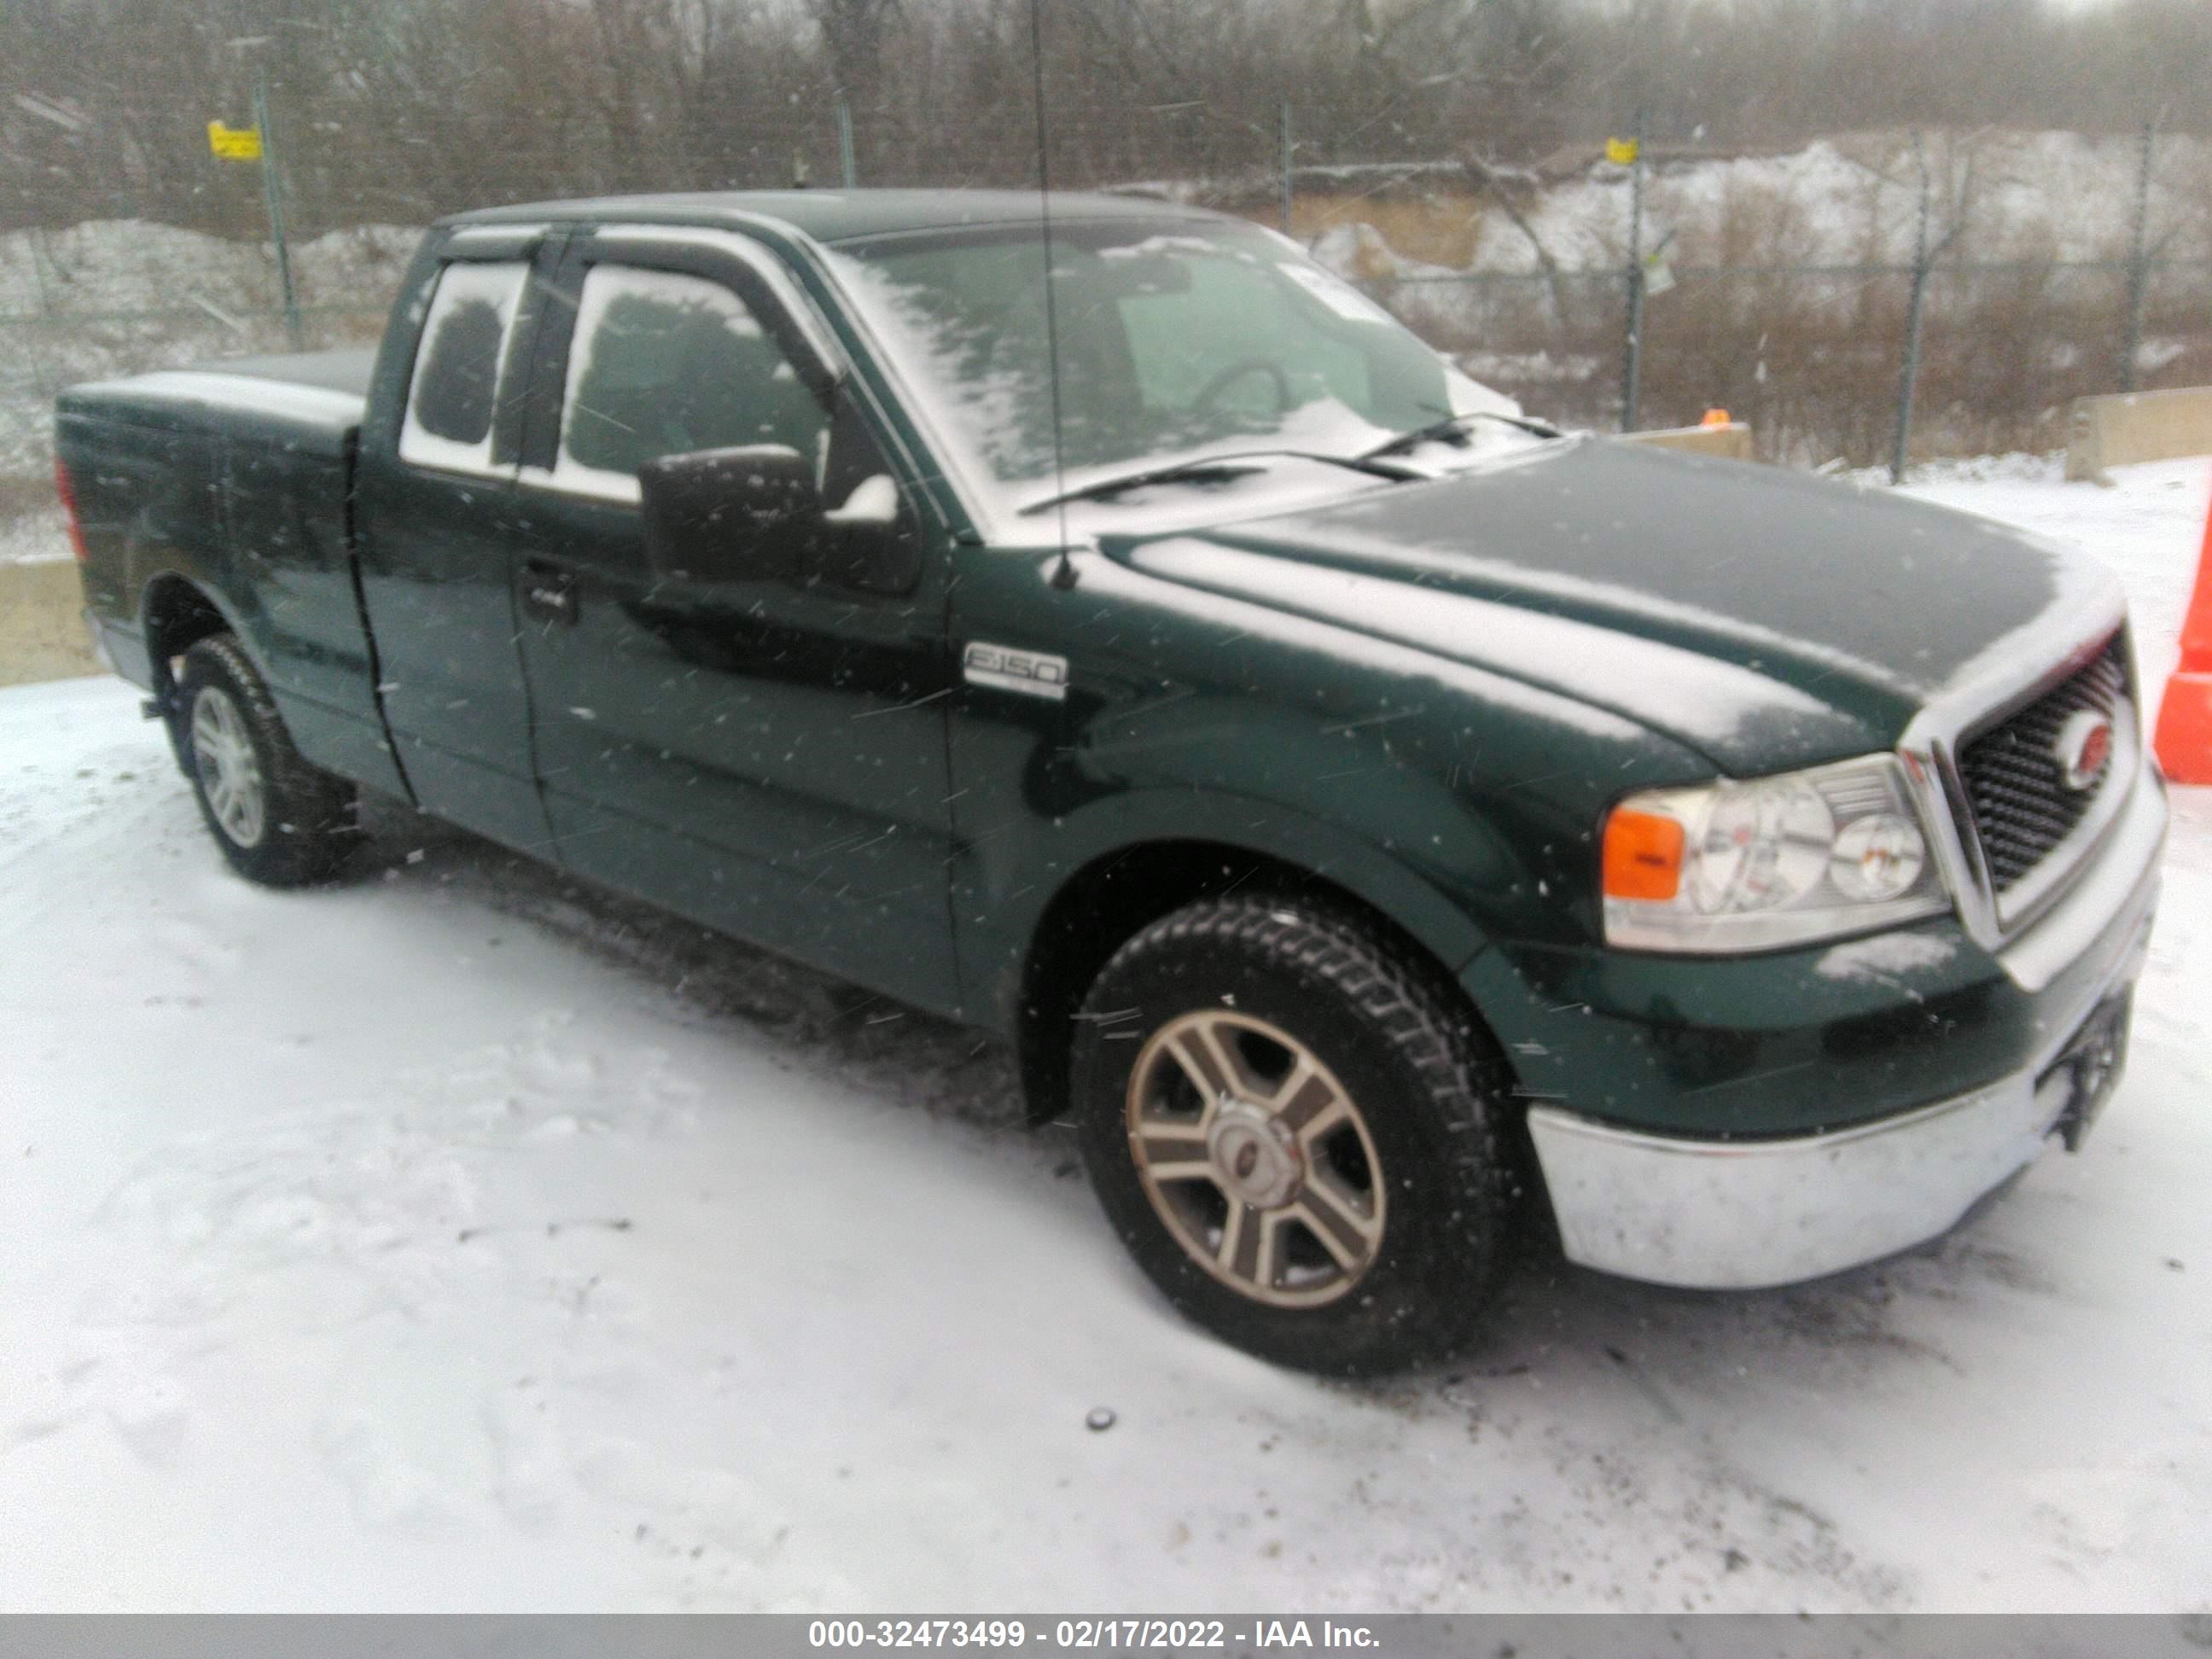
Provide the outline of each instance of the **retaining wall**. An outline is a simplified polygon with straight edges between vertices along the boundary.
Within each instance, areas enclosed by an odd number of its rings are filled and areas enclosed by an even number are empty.
[[[2212,387],[2192,387],[2136,393],[2084,398],[2074,401],[2069,417],[2066,477],[2102,482],[2105,470],[2113,466],[2212,453]]]

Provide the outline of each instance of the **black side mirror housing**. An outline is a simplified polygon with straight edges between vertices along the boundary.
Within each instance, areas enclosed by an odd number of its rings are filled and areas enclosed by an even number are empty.
[[[811,463],[789,447],[762,444],[658,457],[638,469],[647,556],[654,573],[666,580],[694,585],[800,581],[815,568],[828,527]]]

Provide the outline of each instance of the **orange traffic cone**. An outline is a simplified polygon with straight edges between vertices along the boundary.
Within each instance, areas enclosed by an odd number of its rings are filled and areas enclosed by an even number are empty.
[[[2179,665],[2167,684],[2156,729],[2154,748],[2160,765],[2171,781],[2189,784],[2212,784],[2212,515],[2209,515],[2205,539],[2193,595],[2181,630]]]

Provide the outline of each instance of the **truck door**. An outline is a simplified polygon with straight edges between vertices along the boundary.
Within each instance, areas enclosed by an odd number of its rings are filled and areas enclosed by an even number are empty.
[[[422,809],[514,847],[544,853],[550,838],[530,760],[530,709],[522,679],[510,569],[513,541],[524,532],[514,479],[522,428],[521,398],[544,282],[557,252],[544,232],[488,227],[459,230],[416,268],[392,326],[403,337],[410,316],[422,319],[412,339],[394,337],[380,360],[357,465],[356,520],[363,599],[377,655],[380,701],[410,787]]]
[[[951,820],[945,721],[953,671],[945,632],[945,547],[924,532],[862,406],[830,370],[821,332],[763,249],[728,233],[578,234],[563,260],[550,313],[574,324],[547,331],[538,354],[520,487],[530,530],[514,571],[540,782],[562,860],[575,869],[846,978],[945,1012],[958,1007],[948,908]],[[659,457],[758,444],[784,445],[811,462],[824,502],[876,514],[892,525],[864,564],[779,581],[657,576],[647,566],[637,470]]]

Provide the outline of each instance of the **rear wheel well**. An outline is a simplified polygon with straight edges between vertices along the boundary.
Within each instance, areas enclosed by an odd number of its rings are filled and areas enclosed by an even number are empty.
[[[145,639],[154,680],[154,690],[165,709],[172,701],[175,681],[173,665],[191,645],[204,638],[230,630],[229,623],[200,589],[183,577],[158,578],[148,591],[143,611]]]
[[[1025,1100],[1034,1121],[1060,1116],[1067,1106],[1073,1016],[1099,972],[1120,946],[1151,923],[1192,902],[1230,894],[1297,896],[1359,917],[1394,945],[1410,964],[1431,971],[1443,993],[1464,1008],[1478,1030],[1487,1030],[1457,983],[1428,951],[1387,915],[1328,879],[1297,865],[1226,844],[1198,840],[1145,843],[1105,855],[1075,873],[1050,901],[1037,925],[1024,969],[1018,1022],[1018,1051]]]

